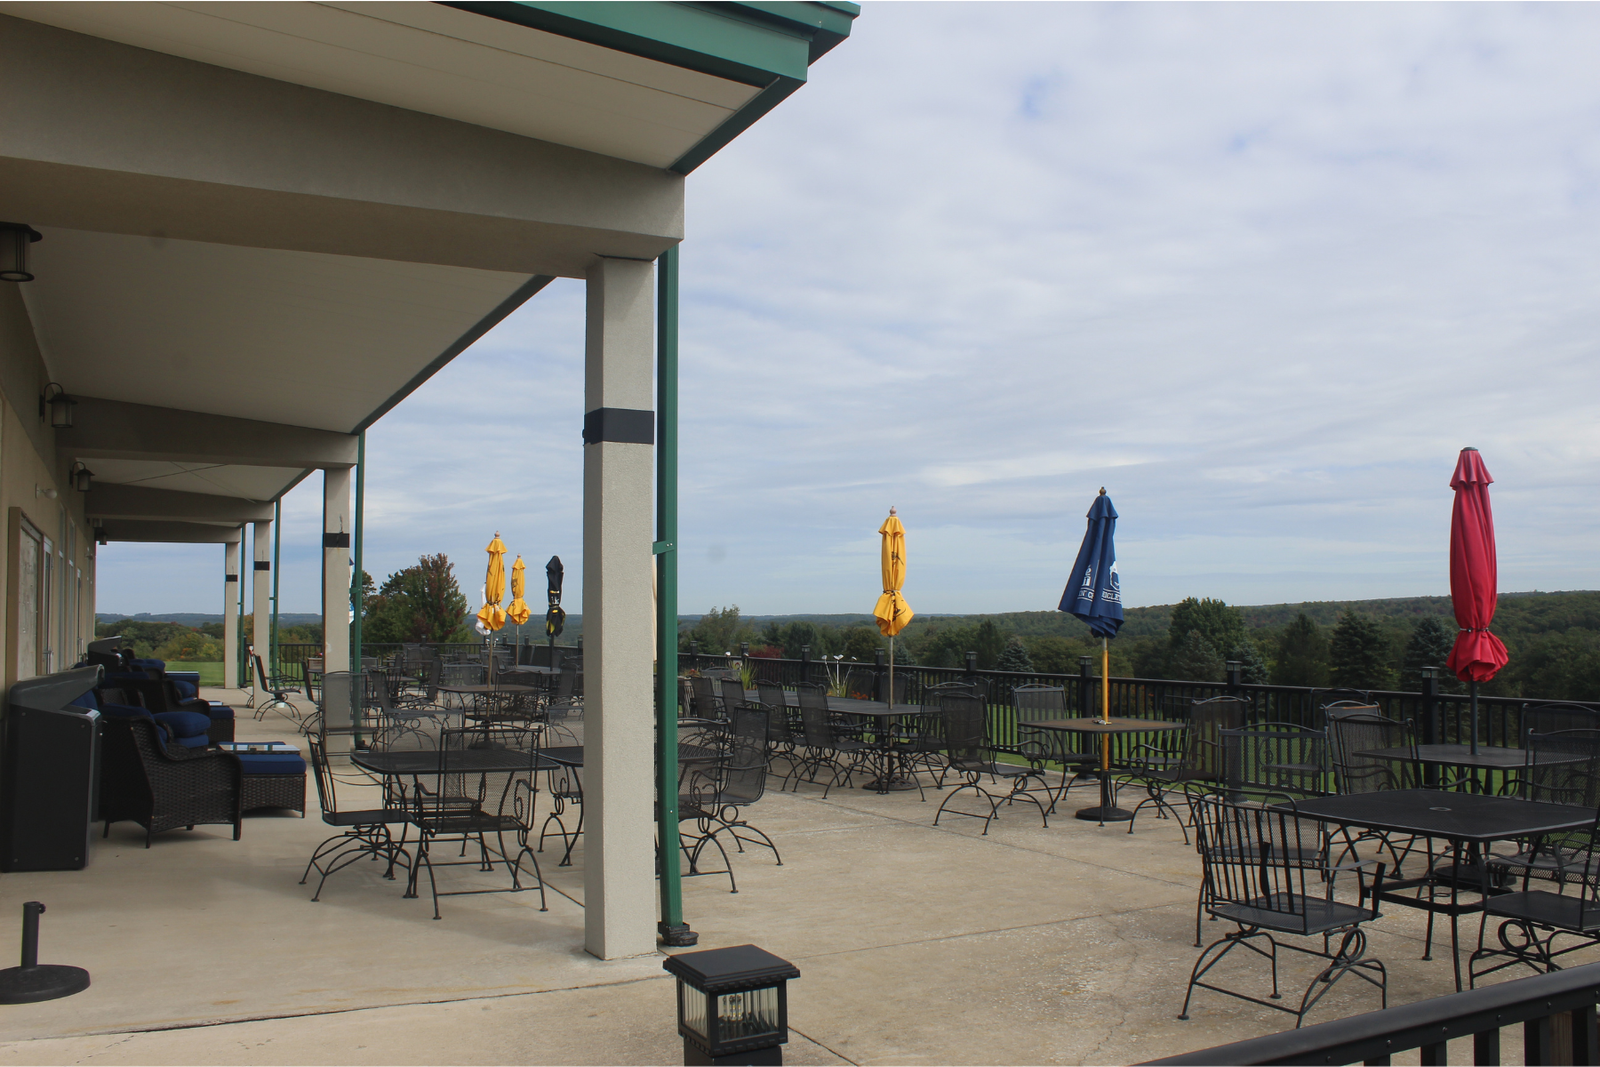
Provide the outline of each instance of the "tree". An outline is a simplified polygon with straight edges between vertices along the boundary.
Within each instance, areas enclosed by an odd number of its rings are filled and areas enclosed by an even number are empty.
[[[865,663],[874,663],[877,651],[883,648],[883,639],[875,628],[864,626],[851,626],[842,629],[840,651],[846,661],[855,660]]]
[[[1278,657],[1271,673],[1272,684],[1315,687],[1326,686],[1328,679],[1328,644],[1319,627],[1303,611],[1286,627],[1279,644]]]
[[[1235,649],[1246,641],[1246,633],[1242,613],[1236,608],[1231,608],[1221,599],[1187,597],[1173,608],[1169,631],[1169,647],[1175,652],[1184,646],[1191,632],[1199,632],[1214,651]]]
[[[1389,665],[1388,644],[1382,629],[1374,619],[1345,610],[1334,630],[1329,644],[1331,681],[1334,686],[1363,690],[1387,688],[1392,682],[1392,673]]]
[[[1254,641],[1246,639],[1231,651],[1229,658],[1241,664],[1240,680],[1246,684],[1265,684],[1268,680],[1269,674],[1267,665]]]
[[[1178,680],[1213,682],[1223,680],[1224,668],[1223,658],[1198,629],[1191,629],[1183,640],[1183,644],[1171,653],[1169,664],[1172,678]]]
[[[1440,668],[1440,689],[1456,689],[1455,678],[1444,666],[1453,646],[1454,636],[1439,616],[1425,616],[1417,622],[1403,652],[1399,685],[1402,690],[1415,691],[1421,688],[1421,669],[1425,667]]]
[[[985,617],[974,630],[972,647],[962,651],[973,651],[977,653],[978,668],[982,670],[994,670],[1007,645],[1007,637],[991,619]],[[963,653],[962,661],[964,666],[965,658]]]
[[[447,555],[421,555],[417,564],[390,575],[376,591],[363,599],[363,640],[375,643],[423,642],[445,642],[471,639],[466,620],[468,601],[460,590]]]
[[[1032,674],[1035,669],[1027,648],[1018,637],[1012,635],[997,661],[995,669],[999,671]]]
[[[680,634],[680,649],[686,651],[690,641],[694,641],[700,653],[707,654],[738,653],[740,643],[755,643],[758,639],[755,629],[741,619],[740,610],[736,604],[723,608],[712,608],[690,629]]]

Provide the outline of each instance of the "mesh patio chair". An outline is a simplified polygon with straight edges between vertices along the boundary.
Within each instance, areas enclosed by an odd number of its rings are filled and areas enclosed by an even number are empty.
[[[737,676],[720,680],[719,685],[724,717],[731,719],[733,711],[743,706],[747,706],[753,703],[747,696],[741,679]]]
[[[809,780],[814,783],[819,770],[831,767],[834,772],[824,790],[824,800],[833,786],[843,782],[849,788],[853,774],[872,756],[871,746],[840,731],[834,723],[825,688],[815,683],[799,683],[796,688],[802,724],[804,747],[801,758],[805,768],[809,770]],[[797,791],[800,778],[798,771],[794,776]]]
[[[1580,705],[1568,703],[1546,703],[1525,706],[1522,713],[1521,727],[1518,743],[1524,744],[1529,733],[1548,734],[1573,730],[1591,730],[1600,729],[1600,711]]]
[[[1526,739],[1526,764],[1508,784],[1507,793],[1537,802],[1600,809],[1600,729],[1571,729],[1548,734],[1530,733]],[[1600,884],[1600,866],[1595,865],[1588,830],[1566,834],[1554,834],[1524,843],[1511,855],[1492,854],[1486,862],[1503,886],[1508,877],[1520,876],[1525,891],[1531,879],[1551,880],[1562,886],[1577,882]]]
[[[1300,836],[1304,822],[1281,808],[1237,805],[1218,795],[1193,798],[1204,878],[1208,884],[1206,912],[1238,927],[1203,949],[1192,971],[1179,1019],[1186,1020],[1195,988],[1203,988],[1296,1016],[1297,1029],[1320,999],[1345,975],[1355,975],[1380,990],[1380,1007],[1386,1008],[1386,970],[1380,961],[1366,957],[1366,937],[1361,925],[1377,917],[1377,896],[1383,885],[1384,865],[1371,861],[1349,864],[1336,870],[1354,872],[1359,880],[1370,869],[1371,882],[1359,884],[1359,900],[1372,899],[1369,907],[1334,899],[1334,868],[1319,870],[1294,859],[1315,847]],[[1239,946],[1271,961],[1271,996],[1263,998],[1205,981],[1214,967]],[[1307,987],[1297,1008],[1281,1004],[1276,961],[1280,947],[1329,961]],[[1273,934],[1320,939],[1321,949],[1278,939]],[[1312,893],[1308,879],[1315,878],[1320,892]],[[1338,947],[1330,952],[1332,937],[1339,936]]]
[[[949,769],[964,779],[942,802],[934,820],[934,826],[945,813],[984,819],[984,836],[991,822],[998,817],[1000,804],[1010,805],[1020,799],[1033,803],[1040,813],[1043,826],[1049,826],[1046,808],[1031,792],[1036,788],[1050,795],[1043,769],[1047,753],[1043,746],[1028,742],[1017,746],[995,746],[989,738],[985,705],[980,698],[967,694],[945,693],[940,699],[940,710]],[[949,807],[950,802],[969,789],[988,804],[988,812],[971,812]],[[1022,756],[1027,762],[1021,765],[997,760],[1001,753]],[[985,778],[995,790],[986,789]]]
[[[410,854],[404,847],[410,814],[402,807],[385,807],[376,809],[342,810],[339,805],[336,783],[332,775],[326,752],[320,740],[313,737],[308,740],[310,762],[315,780],[324,823],[340,829],[339,833],[325,840],[314,850],[299,884],[304,885],[313,869],[319,873],[319,882],[311,900],[317,902],[327,877],[365,856],[372,860],[384,859],[387,864],[384,877],[393,881],[396,864],[410,870]],[[401,839],[396,843],[389,830],[389,825],[402,825]]]
[[[846,674],[843,685],[845,696],[857,699],[870,700],[877,699],[877,679],[874,671],[868,668],[852,668]]]
[[[584,813],[582,767],[560,760],[546,757],[542,751],[539,765],[546,777],[545,794],[551,807],[540,826],[537,850],[542,853],[553,823],[563,843],[563,855],[557,866],[570,866],[573,848],[582,835]],[[580,747],[570,744],[574,737],[565,726],[543,731],[541,735],[547,749]],[[567,820],[574,820],[569,830]]]
[[[436,920],[440,919],[439,897],[525,891],[536,887],[540,895],[540,911],[547,910],[545,888],[538,861],[529,843],[538,755],[528,730],[494,728],[487,743],[482,728],[452,729],[441,732],[436,774],[415,776],[412,789],[411,823],[419,829],[416,855],[405,896],[417,897],[421,870],[428,873]],[[470,866],[489,874],[500,863],[510,876],[510,887],[439,890],[435,868]],[[479,771],[484,746],[503,754],[504,770]],[[436,845],[460,843],[460,859],[434,859]],[[523,885],[524,859],[531,864],[535,886]]]
[[[771,848],[778,866],[782,865],[780,852],[766,833],[749,824],[743,812],[763,797],[767,772],[768,712],[763,708],[739,708],[733,711],[729,744],[722,759],[712,767],[691,777],[689,791],[679,797],[680,846],[689,862],[691,876],[726,872],[730,879],[730,892],[738,893],[727,850],[720,838],[725,833],[734,843],[736,852],[743,853],[745,843]],[[698,862],[707,845],[714,845],[723,859],[726,871],[700,871]],[[693,819],[697,827],[694,833],[684,834],[682,824]]]
[[[1132,834],[1138,813],[1148,805],[1154,805],[1160,819],[1176,814],[1185,843],[1189,843],[1185,816],[1179,815],[1165,799],[1170,790],[1180,791],[1187,797],[1219,788],[1225,778],[1221,731],[1241,729],[1244,725],[1248,705],[1240,699],[1224,696],[1192,702],[1186,727],[1178,733],[1181,742],[1174,758],[1167,749],[1142,746],[1135,750],[1135,764],[1123,780],[1137,783],[1146,789],[1147,796],[1135,806],[1128,824],[1128,833]],[[1140,752],[1148,754],[1141,760]]]
[[[693,710],[695,717],[711,720],[717,720],[724,717],[722,698],[719,692],[718,681],[704,674],[691,677],[691,684],[694,700]]]
[[[800,764],[797,752],[803,744],[803,728],[798,720],[797,709],[791,709],[787,701],[787,693],[777,681],[757,680],[758,701],[768,712],[769,768],[773,760],[782,758],[788,766],[779,789],[786,787],[789,778]]]
[[[1056,803],[1079,778],[1095,779],[1099,768],[1100,756],[1085,739],[1092,736],[1055,731],[1048,737],[1043,731],[1029,730],[1019,725],[1019,737],[1039,743],[1051,751],[1051,758],[1062,764],[1062,779],[1060,787],[1052,801],[1052,813]],[[1017,722],[1065,719],[1069,717],[1065,687],[1028,684],[1012,688],[1012,702]]]
[[[288,699],[287,694],[298,688],[275,673],[270,678],[260,655],[251,648],[249,654],[254,676],[254,684],[246,707],[254,705],[256,721],[262,720],[267,710],[278,708],[286,709],[291,717],[298,719],[302,717],[296,708]]]
[[[942,711],[944,698],[948,696],[982,698],[978,687],[970,681],[963,680],[939,683],[921,687],[922,715],[905,723],[908,732],[915,732],[917,748],[926,754],[931,747],[931,755],[925,755],[917,761],[934,773],[936,789],[942,791],[950,771]]]
[[[462,713],[437,705],[430,705],[418,702],[402,703],[395,700],[392,687],[397,685],[386,671],[369,676],[368,694],[377,718],[373,744],[387,747],[393,744],[394,738],[407,732],[435,732],[450,724],[452,718],[459,720]]]
[[[1421,783],[1414,730],[1410,720],[1403,722],[1381,715],[1375,706],[1350,705],[1345,707],[1330,707],[1326,731],[1337,793],[1342,795],[1415,788]],[[1368,754],[1388,749],[1408,749],[1411,754],[1409,758],[1390,758]]]

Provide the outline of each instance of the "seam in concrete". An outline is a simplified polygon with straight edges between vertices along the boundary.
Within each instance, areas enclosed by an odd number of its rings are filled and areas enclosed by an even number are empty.
[[[859,1063],[844,1055],[829,1045],[797,1028],[790,1024],[789,1030],[807,1040],[854,1067],[859,1067]]]

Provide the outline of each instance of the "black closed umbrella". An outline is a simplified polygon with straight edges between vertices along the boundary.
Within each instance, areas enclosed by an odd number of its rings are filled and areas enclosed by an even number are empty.
[[[558,556],[552,556],[546,566],[548,607],[545,619],[545,624],[548,641],[552,652],[555,638],[563,632],[565,613],[560,605],[564,572],[564,567]]]

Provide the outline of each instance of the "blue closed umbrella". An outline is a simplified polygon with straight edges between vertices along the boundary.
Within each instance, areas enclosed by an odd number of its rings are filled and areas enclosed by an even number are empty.
[[[1124,620],[1114,545],[1115,526],[1118,515],[1103,487],[1087,515],[1087,530],[1058,608],[1084,620],[1094,635],[1102,637],[1102,713],[1098,720],[1102,740],[1101,805],[1076,812],[1077,817],[1101,822],[1131,820],[1131,814],[1115,808],[1110,786],[1109,762],[1110,750],[1109,683],[1109,658],[1108,639],[1115,636]]]

